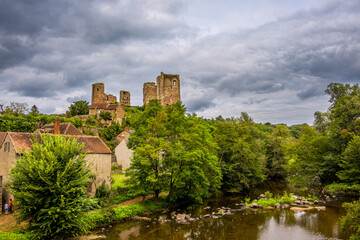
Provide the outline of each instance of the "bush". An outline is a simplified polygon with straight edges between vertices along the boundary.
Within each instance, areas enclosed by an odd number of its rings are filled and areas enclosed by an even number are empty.
[[[345,216],[341,218],[341,231],[346,233],[349,234],[350,238],[348,239],[352,240],[356,240],[360,239],[360,201],[355,201],[351,203],[344,203],[343,205],[345,208],[347,212]]]
[[[331,194],[335,194],[339,192],[343,192],[349,194],[360,195],[360,184],[352,184],[354,185],[343,183],[333,183],[324,187],[331,192]]]
[[[41,143],[34,140],[31,151],[22,155],[11,171],[11,179],[10,186],[20,210],[19,220],[30,220],[31,231],[34,239],[61,239],[79,234],[78,230],[80,227],[77,218],[77,214],[94,205],[94,201],[85,194],[84,189],[87,184],[87,180],[90,175],[90,171],[85,161],[85,154],[82,154],[83,146],[78,143],[75,138],[47,135],[41,135]]]
[[[105,198],[107,197],[111,194],[111,190],[106,184],[104,180],[103,182],[96,190],[95,197],[98,198]]]

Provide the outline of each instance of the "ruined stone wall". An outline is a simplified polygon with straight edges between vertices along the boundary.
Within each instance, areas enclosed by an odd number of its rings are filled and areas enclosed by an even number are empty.
[[[106,102],[107,100],[107,96],[104,92],[104,83],[96,83],[92,85],[92,103],[102,102]]]
[[[113,103],[117,101],[117,97],[113,95],[110,94],[106,95],[107,99],[107,100],[109,103]]]
[[[96,83],[92,85],[92,100],[91,104],[96,103],[106,102],[113,103],[117,101],[117,97],[111,94],[105,94],[104,87],[104,83]]]
[[[179,101],[181,101],[180,96],[180,80],[179,75],[168,74],[164,74],[163,72],[160,73],[162,74],[157,77],[157,97],[161,102],[163,106],[165,106],[173,104]]]
[[[130,103],[130,92],[126,91],[120,91],[120,104],[127,106],[128,106],[132,105]]]
[[[143,93],[143,104],[146,105],[148,104],[150,100],[158,98],[157,97],[157,88],[154,82],[146,82],[145,84],[144,82]]]

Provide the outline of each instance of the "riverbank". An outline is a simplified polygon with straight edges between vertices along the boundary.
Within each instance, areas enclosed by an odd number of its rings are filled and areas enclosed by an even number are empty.
[[[133,199],[125,201],[121,203],[86,212],[80,215],[78,220],[80,228],[79,231],[81,234],[85,234],[94,229],[111,223],[115,223],[120,221],[140,214],[151,213],[168,208],[171,204],[164,200],[166,196],[163,193],[156,202],[151,196],[147,196],[144,204],[141,205],[142,197],[137,197]],[[29,234],[27,230],[28,224],[26,221],[18,225],[16,219],[17,213],[9,215],[0,215],[0,240],[25,240],[29,239]]]

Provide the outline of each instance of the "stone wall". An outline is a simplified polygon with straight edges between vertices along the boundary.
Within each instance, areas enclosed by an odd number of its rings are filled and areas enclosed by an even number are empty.
[[[173,104],[179,101],[181,101],[180,96],[180,80],[179,75],[165,74],[162,72],[160,73],[162,74],[157,77],[157,97],[161,102],[163,106],[165,106]]]
[[[163,72],[157,77],[156,82],[156,86],[154,82],[150,82],[144,83],[143,94],[143,101],[144,105],[148,104],[150,100],[155,99],[159,99],[162,105],[165,106],[173,104],[181,100],[180,95],[180,80],[179,75],[165,74]]]
[[[93,196],[95,195],[96,189],[98,187],[105,181],[105,184],[109,187],[110,187],[111,179],[111,168],[112,154],[87,154],[85,158],[85,159],[90,167],[91,165],[91,172],[95,174],[96,178],[93,183],[89,188],[87,192]]]
[[[105,102],[107,101],[107,97],[105,93],[104,92],[104,84],[102,83],[96,83],[92,85],[92,103],[101,102]]]
[[[109,94],[105,94],[105,88],[104,83],[96,83],[92,85],[92,104],[95,103],[108,102],[112,103],[117,101],[117,97],[113,95]]]
[[[130,92],[126,91],[122,91],[124,90],[120,91],[120,104],[127,106],[130,106]]]
[[[143,104],[146,105],[148,104],[150,100],[155,99],[157,99],[157,88],[154,82],[146,82],[145,84],[144,82],[143,93]]]

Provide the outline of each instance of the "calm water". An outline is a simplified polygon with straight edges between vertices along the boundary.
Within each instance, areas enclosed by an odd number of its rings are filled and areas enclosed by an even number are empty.
[[[223,197],[210,200],[203,206],[191,207],[181,210],[176,210],[177,213],[190,213],[195,217],[213,212],[217,212],[217,208],[223,206],[232,208],[234,210],[232,215],[226,215],[217,219],[209,218],[186,224],[181,224],[173,222],[167,223],[140,221],[142,220],[130,220],[100,229],[92,235],[83,237],[79,239],[139,240],[145,240],[159,239],[168,240],[197,239],[201,240],[220,239],[236,239],[240,240],[245,239],[250,240],[254,239],[269,240],[303,240],[344,239],[345,237],[340,232],[338,219],[345,214],[344,210],[339,203],[326,204],[326,211],[311,210],[294,212],[290,210],[254,210],[250,209],[242,210],[235,204],[241,202],[241,198],[227,197]],[[165,213],[148,216],[154,219],[170,219],[170,213]],[[205,206],[211,206],[211,209],[203,210]]]

